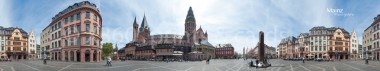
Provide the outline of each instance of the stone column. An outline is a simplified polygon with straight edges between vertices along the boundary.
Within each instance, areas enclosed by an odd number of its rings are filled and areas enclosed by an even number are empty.
[[[70,57],[71,57],[70,53],[72,52],[70,51],[66,51],[68,52],[67,55],[67,61],[72,61]]]
[[[93,62],[93,58],[94,56],[93,55],[94,51],[92,50],[90,50],[90,62]]]
[[[50,52],[49,53],[50,58],[48,59],[52,60],[53,56],[53,54],[54,53]]]
[[[75,49],[74,54],[74,62],[77,62],[77,54]]]
[[[56,60],[56,59],[55,55],[58,53],[52,52],[53,53],[52,57],[53,55],[52,59],[53,58],[52,60]]]
[[[65,61],[65,51],[61,51],[60,55],[61,57],[61,61]]]
[[[26,54],[21,54],[21,60],[24,60],[24,55]]]
[[[16,54],[16,59],[14,60],[18,60],[19,57],[18,56],[20,55]]]
[[[379,60],[379,52],[376,52],[375,56],[376,58],[374,59]]]
[[[80,55],[81,59],[80,61],[83,62],[85,62],[85,50],[81,50],[80,54],[81,56]]]
[[[262,62],[263,60],[264,62],[264,57],[265,59],[264,54],[265,53],[264,46],[265,46],[264,43],[264,34],[261,30],[259,33],[259,46],[258,51],[259,55],[258,59],[259,58],[258,60]]]
[[[98,59],[100,59],[99,52],[98,50],[96,53],[96,62],[97,62],[101,61]]]
[[[342,55],[338,54],[338,60],[340,60],[340,56]]]
[[[58,58],[57,56],[58,59],[57,60],[61,61],[61,54],[59,50],[57,53]]]
[[[103,61],[102,60],[101,56],[102,54],[100,50],[98,55],[99,57],[99,61]]]
[[[63,51],[61,52],[62,58],[61,56],[62,61],[65,61],[65,52],[67,51]]]

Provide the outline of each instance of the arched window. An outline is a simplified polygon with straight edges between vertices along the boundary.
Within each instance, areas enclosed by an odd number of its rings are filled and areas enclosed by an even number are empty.
[[[65,40],[65,46],[68,46],[68,42],[69,41]]]
[[[97,45],[97,39],[94,39],[94,45]]]
[[[74,44],[74,39],[72,38],[71,37],[70,42],[71,46],[75,45]]]
[[[80,45],[81,43],[81,37],[78,37],[76,43],[77,41],[77,45]]]

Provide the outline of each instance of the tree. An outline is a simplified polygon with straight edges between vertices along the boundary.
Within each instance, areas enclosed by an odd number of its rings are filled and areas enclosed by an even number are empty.
[[[234,54],[234,58],[237,59],[241,57],[241,53],[240,55],[239,53],[235,51]]]
[[[111,55],[113,52],[113,44],[111,43],[103,43],[102,47],[103,45],[102,50],[102,52],[103,56],[107,56],[105,57],[111,56]]]

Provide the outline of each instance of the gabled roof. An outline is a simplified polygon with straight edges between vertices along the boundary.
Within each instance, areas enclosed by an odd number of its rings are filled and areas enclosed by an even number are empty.
[[[297,40],[294,36],[289,36],[289,37],[282,39],[282,42],[281,40],[280,44],[284,44],[290,42],[293,44],[295,44]]]
[[[201,40],[199,44],[199,42],[194,42],[195,45],[204,45],[214,48],[214,46],[207,41],[205,40]]]
[[[200,28],[196,31],[202,31],[203,32],[201,25]]]
[[[4,33],[0,33],[0,35],[11,35],[14,30],[16,29],[20,30],[20,34],[21,33],[23,37],[28,37],[28,33],[22,29],[17,27],[12,27],[6,28],[2,27],[4,28],[0,28],[0,31],[4,31]]]

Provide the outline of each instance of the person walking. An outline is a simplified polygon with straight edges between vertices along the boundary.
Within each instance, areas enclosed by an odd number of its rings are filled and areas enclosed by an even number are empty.
[[[206,60],[206,64],[209,64],[210,59],[209,58]]]
[[[43,63],[43,64],[47,64],[46,58],[44,58]]]
[[[106,66],[109,66],[109,63],[108,60],[109,62],[108,57],[104,60],[106,60]]]
[[[256,66],[255,64],[256,68],[258,68],[259,62],[260,61],[256,60]]]
[[[112,62],[111,64],[112,60],[111,57],[108,57],[106,62],[107,62],[106,66],[112,66]]]
[[[303,57],[302,59],[303,63],[305,63],[305,59]]]
[[[253,62],[252,59],[249,63],[250,67],[253,67]]]

